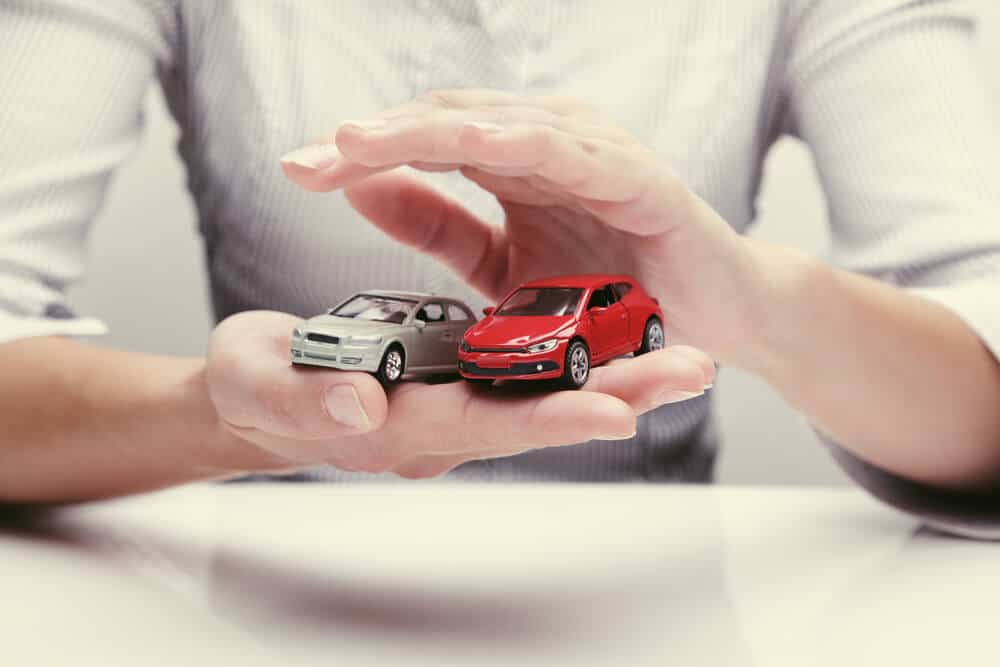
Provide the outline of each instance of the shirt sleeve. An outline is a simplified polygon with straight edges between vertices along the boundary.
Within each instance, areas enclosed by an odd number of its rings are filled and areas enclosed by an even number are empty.
[[[942,0],[801,0],[791,14],[793,33],[787,61],[787,128],[809,144],[828,203],[832,263],[889,282],[949,308],[973,329],[996,357],[1000,358],[1000,189],[993,180],[1000,171],[1000,143],[991,102],[975,40],[976,8],[973,3]],[[969,535],[1000,537],[1000,492],[963,495],[919,485],[873,467],[823,435],[844,470],[877,497],[942,529]]]
[[[141,112],[144,95],[158,68],[170,66],[176,13],[166,0],[0,0],[0,87],[5,101],[0,107],[0,342],[38,335],[82,335],[103,333],[106,327],[98,319],[77,316],[66,302],[65,289],[83,275],[86,235],[102,201],[114,168],[123,162],[137,145],[142,129]]]

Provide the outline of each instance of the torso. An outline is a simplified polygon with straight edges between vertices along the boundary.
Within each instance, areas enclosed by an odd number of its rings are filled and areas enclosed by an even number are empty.
[[[182,127],[182,145],[205,240],[217,316],[251,308],[274,308],[310,317],[352,292],[372,288],[419,290],[457,296],[477,308],[486,304],[444,269],[390,241],[358,217],[340,194],[316,195],[296,189],[281,175],[277,158],[289,150],[330,134],[343,119],[364,119],[431,89],[477,87],[574,96],[604,111],[661,155],[684,181],[741,231],[751,222],[763,156],[771,139],[777,96],[782,0],[736,3],[718,0],[544,2],[475,0],[431,0],[322,3],[301,0],[191,2],[182,8],[184,37],[176,73],[164,77],[164,89]],[[615,442],[616,453],[604,456],[608,442],[524,455],[510,465],[559,471],[558,456],[567,456],[566,466],[610,465],[610,478],[670,478],[668,449],[695,429],[709,409],[707,399],[658,410],[631,447]],[[497,203],[455,174],[428,176],[488,220],[502,222]],[[501,463],[484,466],[495,476]]]

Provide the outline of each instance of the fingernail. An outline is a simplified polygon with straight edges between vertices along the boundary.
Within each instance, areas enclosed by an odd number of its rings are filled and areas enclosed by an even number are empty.
[[[467,121],[463,123],[466,126],[475,128],[486,133],[497,133],[503,131],[504,127],[500,125],[488,122],[476,121]]]
[[[369,120],[346,120],[341,123],[341,126],[348,126],[365,131],[373,131],[382,129],[387,126],[387,121],[383,119],[371,119]]]
[[[705,390],[712,389],[714,385],[713,383],[709,383],[704,386],[704,388]]]
[[[704,391],[697,391],[697,392],[678,390],[668,390],[657,397],[655,403],[661,405],[680,402],[704,395]]]
[[[627,440],[632,438],[636,436],[636,431],[633,430],[630,434],[617,434],[607,435],[600,438],[600,439],[605,440]]]
[[[323,397],[323,401],[327,412],[331,418],[340,423],[355,428],[366,428],[370,427],[370,421],[362,406],[355,389],[350,385],[343,384],[333,386],[327,389]]]
[[[336,146],[332,144],[314,144],[290,152],[281,158],[281,162],[294,164],[311,169],[324,169],[334,164],[342,157]]]

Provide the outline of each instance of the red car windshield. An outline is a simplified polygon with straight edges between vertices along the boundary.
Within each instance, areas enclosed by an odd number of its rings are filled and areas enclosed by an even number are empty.
[[[520,288],[501,304],[494,315],[509,316],[563,316],[572,315],[576,309],[583,292],[583,288],[555,287],[541,287],[539,288]]]

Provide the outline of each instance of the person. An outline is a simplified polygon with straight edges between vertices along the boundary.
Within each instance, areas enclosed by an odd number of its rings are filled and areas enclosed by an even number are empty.
[[[72,501],[256,473],[343,481],[375,474],[486,480],[709,481],[717,441],[709,409],[715,362],[756,372],[808,417],[841,464],[873,493],[944,528],[978,536],[1000,534],[1000,303],[1000,202],[994,180],[1000,148],[971,41],[975,21],[964,3],[893,0],[814,0],[540,3],[439,0],[428,3],[206,3],[183,0],[4,0],[0,6],[0,87],[7,101],[0,115],[0,337],[0,498],[14,502]],[[322,311],[351,292],[374,287],[438,292],[484,305],[526,278],[580,272],[630,273],[661,302],[669,348],[595,369],[584,391],[477,390],[463,383],[406,383],[388,394],[366,373],[296,370],[287,363],[288,335],[299,318]],[[157,79],[181,128],[180,148],[200,222],[218,325],[203,358],[172,358],[105,349],[73,338],[102,326],[71,311],[63,290],[82,274],[86,231],[112,175],[140,138],[143,93]],[[832,252],[830,265],[783,246],[747,239],[767,149],[784,134],[808,143],[828,199]]]

